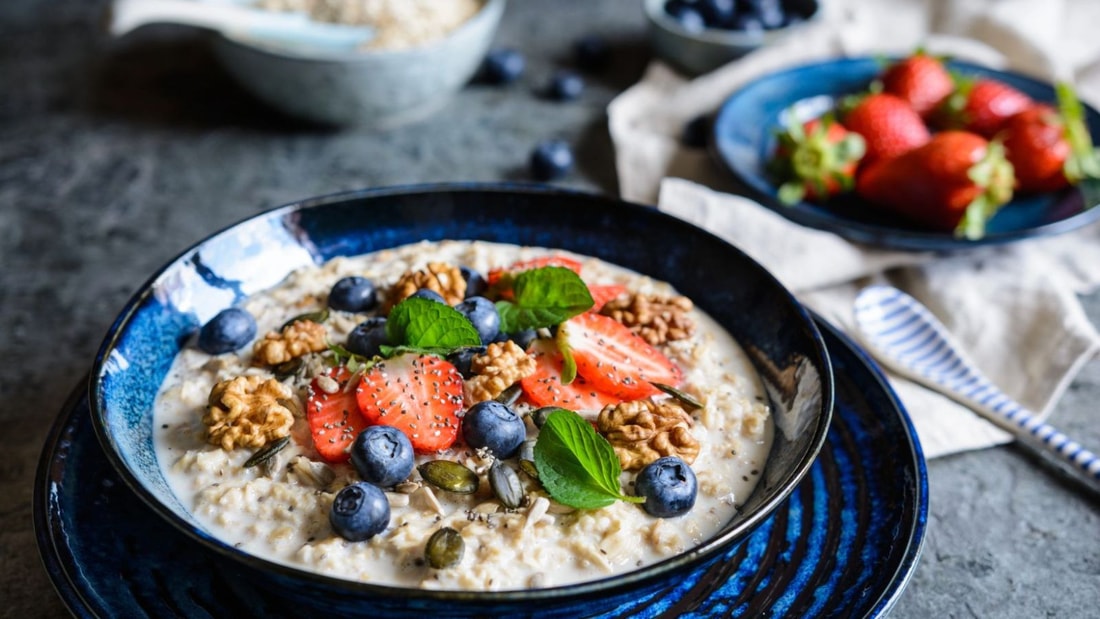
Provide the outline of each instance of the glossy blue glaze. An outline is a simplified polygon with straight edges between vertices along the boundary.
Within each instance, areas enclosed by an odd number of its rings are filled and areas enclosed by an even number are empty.
[[[413,615],[439,611],[466,613],[523,613],[535,602],[543,614],[575,615],[580,608],[590,613],[628,603],[680,581],[687,572],[722,555],[770,514],[805,475],[825,440],[833,399],[832,373],[824,343],[810,316],[765,270],[735,248],[707,232],[653,209],[597,196],[536,187],[459,185],[384,189],[319,198],[264,213],[225,230],[196,245],[155,275],[127,306],[106,339],[92,371],[89,401],[95,428],[106,455],[124,481],[161,516],[237,575],[227,581],[241,597],[278,598],[300,616],[314,614],[364,615],[366,601],[374,612]],[[263,561],[212,539],[171,494],[153,456],[150,421],[155,394],[177,352],[189,343],[199,325],[248,294],[277,283],[293,269],[342,255],[358,254],[423,240],[476,239],[562,248],[598,257],[672,283],[733,334],[757,365],[769,393],[778,430],[774,446],[755,493],[716,538],[691,551],[657,565],[596,582],[554,589],[497,593],[414,591],[338,580]]]
[[[913,427],[879,372],[861,351],[826,324],[819,323],[837,371],[837,411],[821,455],[791,496],[747,538],[707,564],[682,572],[679,578],[651,592],[630,597],[602,617],[763,617],[873,617],[885,614],[901,594],[917,563],[925,533],[928,493],[925,465]],[[170,617],[298,617],[306,614],[248,586],[238,565],[209,550],[163,520],[126,487],[91,434],[92,419],[83,387],[76,389],[55,424],[40,461],[34,496],[35,528],[43,560],[63,600],[77,617],[165,618]],[[543,616],[541,609],[520,608],[514,614]]]
[[[988,223],[986,236],[979,240],[958,239],[946,232],[929,231],[897,218],[853,195],[839,196],[824,204],[804,202],[789,207],[778,200],[776,187],[765,168],[776,146],[776,133],[784,126],[788,114],[803,120],[814,117],[833,107],[839,98],[866,90],[868,83],[881,72],[884,61],[878,58],[849,58],[810,64],[772,73],[746,84],[723,103],[713,125],[713,150],[717,158],[730,170],[749,195],[771,209],[800,224],[833,232],[853,241],[898,249],[923,250],[955,250],[1065,232],[1100,220],[1100,209],[1094,208],[1099,194],[1090,184],[1087,198],[1079,187],[1044,194],[1018,195]],[[1052,102],[1055,98],[1053,86],[1019,74],[999,71],[964,62],[950,61],[947,66],[960,74],[991,77],[1013,86],[1036,100]],[[1086,105],[1086,120],[1094,141],[1100,140],[1100,113]]]

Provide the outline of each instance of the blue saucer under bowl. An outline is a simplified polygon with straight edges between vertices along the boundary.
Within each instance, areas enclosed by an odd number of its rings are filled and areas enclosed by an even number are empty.
[[[833,374],[823,339],[811,316],[768,272],[736,248],[705,231],[651,208],[593,195],[538,187],[487,185],[436,185],[361,191],[307,200],[265,212],[208,237],[163,267],[131,299],[107,334],[90,376],[89,403],[94,428],[109,462],[128,486],[160,516],[209,554],[229,576],[226,583],[242,599],[294,610],[294,616],[364,616],[493,615],[579,616],[609,610],[671,584],[714,562],[767,518],[805,477],[826,440],[834,399]],[[277,284],[293,270],[338,256],[359,254],[424,240],[471,239],[560,248],[601,258],[673,284],[733,335],[752,359],[768,393],[776,427],[775,440],[758,485],[735,518],[714,537],[695,548],[657,564],[594,582],[536,590],[501,591],[435,591],[384,586],[327,577],[257,558],[211,536],[171,492],[156,461],[152,441],[152,412],[155,395],[175,355],[203,322],[245,296]]]

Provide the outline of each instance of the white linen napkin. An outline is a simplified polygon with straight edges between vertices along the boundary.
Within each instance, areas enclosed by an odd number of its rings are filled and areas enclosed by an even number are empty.
[[[852,304],[858,290],[870,282],[887,282],[904,289],[930,307],[959,340],[980,369],[1019,403],[1042,415],[1048,415],[1081,365],[1100,350],[1100,335],[1085,315],[1076,296],[1100,287],[1100,225],[1056,237],[950,254],[889,251],[853,244],[833,234],[800,226],[750,200],[729,193],[725,175],[704,151],[682,147],[680,137],[683,125],[700,114],[713,112],[730,93],[754,78],[783,67],[835,56],[907,52],[920,45],[928,51],[1047,77],[1075,77],[1081,97],[1100,102],[1100,62],[1100,42],[1078,24],[1100,22],[1100,3],[1087,0],[985,0],[981,2],[950,0],[828,0],[825,18],[801,36],[773,45],[691,81],[655,61],[641,81],[614,100],[609,107],[609,127],[614,144],[621,194],[625,199],[649,203],[722,236],[768,268],[807,305],[853,336]],[[967,409],[934,392],[892,374],[890,380],[914,422],[927,457],[1004,443],[1009,437]],[[928,31],[939,23],[942,34]]]

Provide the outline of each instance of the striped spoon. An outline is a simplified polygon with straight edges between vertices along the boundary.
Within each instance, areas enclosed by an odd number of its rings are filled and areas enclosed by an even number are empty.
[[[1030,449],[1094,491],[1100,492],[1100,458],[1005,395],[965,357],[956,341],[938,319],[918,301],[896,288],[877,285],[862,289],[854,304],[854,315],[860,338],[876,358],[896,372],[944,394],[972,409],[997,426],[1013,435],[1020,444]]]

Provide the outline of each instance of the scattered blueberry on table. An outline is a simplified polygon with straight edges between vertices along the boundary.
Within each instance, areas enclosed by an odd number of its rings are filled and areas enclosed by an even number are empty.
[[[574,55],[577,66],[583,71],[595,73],[604,70],[609,63],[611,56],[610,48],[604,38],[595,34],[589,34],[578,38],[574,44]]]
[[[563,69],[555,72],[551,78],[547,90],[547,96],[553,100],[562,101],[571,101],[580,97],[585,87],[584,79],[574,71]]]
[[[488,52],[481,66],[480,77],[482,81],[492,84],[506,84],[514,82],[524,73],[526,63],[525,58],[519,51],[508,48],[497,48]]]
[[[546,181],[557,179],[567,174],[572,168],[574,164],[574,157],[571,149],[565,141],[559,140],[545,140],[538,143],[530,155],[529,165],[532,176],[537,180]]]
[[[355,438],[350,451],[350,458],[354,467],[362,479],[381,488],[388,488],[408,478],[414,467],[414,450],[410,440],[400,429],[386,425],[374,425],[366,428]]]
[[[257,325],[253,316],[243,309],[237,308],[228,308],[220,312],[204,325],[200,330],[197,344],[200,350],[209,354],[214,355],[231,352],[240,348],[253,339],[257,332]]]
[[[748,32],[778,29],[805,20],[814,14],[818,8],[816,0],[666,0],[663,10],[683,28],[690,32],[701,32],[704,28],[709,28]]]

